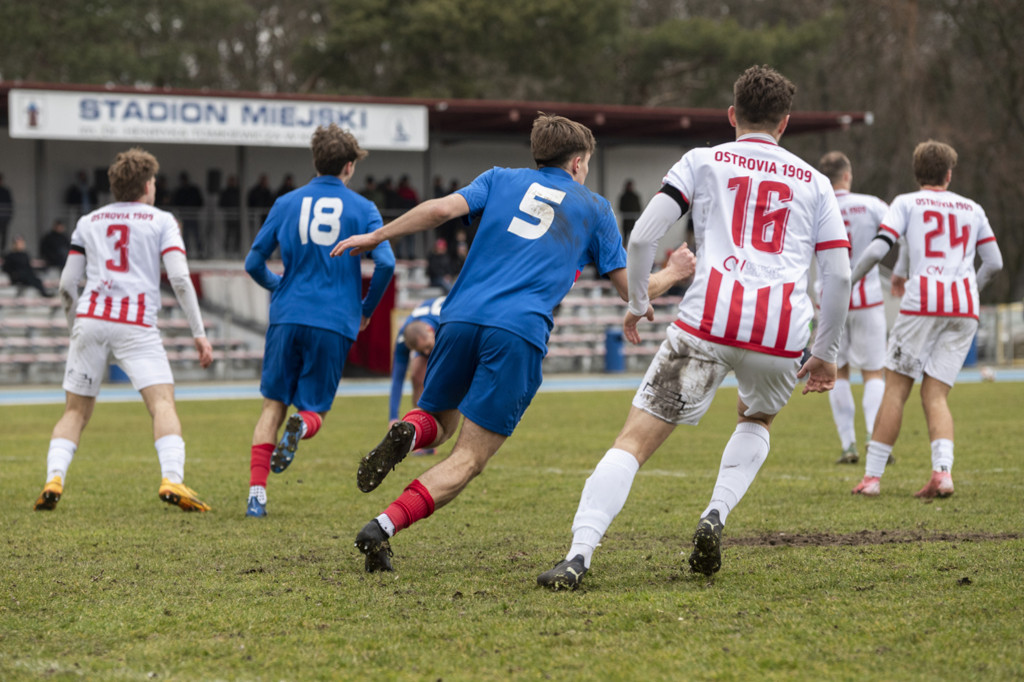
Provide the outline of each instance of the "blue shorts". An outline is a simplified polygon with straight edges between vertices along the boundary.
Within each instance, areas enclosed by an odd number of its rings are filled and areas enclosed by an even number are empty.
[[[491,431],[506,436],[511,435],[541,384],[543,351],[516,334],[499,328],[460,322],[448,322],[438,328],[434,348],[429,357],[423,392],[418,403],[419,408],[434,413],[457,408],[466,418]]]
[[[266,342],[260,388],[263,397],[308,411],[323,412],[330,410],[341,378],[345,362],[353,341],[336,332],[320,328],[293,324],[274,324],[269,327],[266,334]]]

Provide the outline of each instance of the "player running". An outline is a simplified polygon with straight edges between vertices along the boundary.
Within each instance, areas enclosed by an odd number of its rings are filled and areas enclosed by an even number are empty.
[[[268,472],[282,473],[292,461],[300,440],[316,436],[336,394],[346,357],[359,332],[365,329],[392,276],[396,260],[387,241],[373,249],[374,270],[366,296],[362,298],[360,260],[330,258],[330,250],[340,239],[376,230],[383,222],[375,204],[347,187],[358,161],[368,156],[351,133],[333,124],[315,130],[311,143],[316,179],[276,199],[245,260],[245,269],[257,283],[272,292],[260,389],[264,399],[261,413],[254,430],[251,449],[250,488],[246,517],[266,517]],[[277,275],[266,266],[266,261],[279,247],[285,274]],[[274,445],[289,404],[298,408],[288,419],[280,441]]]
[[[638,320],[654,318],[648,295],[648,276],[661,238],[680,217],[690,212],[697,248],[697,271],[680,304],[678,316],[642,381],[620,434],[585,483],[573,524],[573,539],[565,559],[537,577],[540,586],[577,589],[604,534],[625,503],[637,472],[679,424],[697,424],[709,407],[721,381],[733,370],[739,385],[738,424],[724,450],[717,482],[695,531],[689,563],[693,571],[710,576],[721,567],[721,534],[728,515],[743,497],[769,453],[769,426],[791,395],[799,377],[808,378],[803,393],[831,390],[836,374],[835,360],[850,295],[849,244],[836,200],[826,177],[777,144],[787,125],[796,86],[772,68],[753,65],[737,79],[727,117],[736,130],[736,142],[688,151],[668,172],[663,185],[644,210],[631,235],[628,258],[629,306],[622,327],[629,342],[639,343]],[[800,367],[814,307],[806,291],[810,260],[816,256],[822,285],[820,321],[811,357]]]
[[[154,207],[156,174],[160,166],[155,157],[142,149],[134,148],[118,154],[107,172],[115,201],[80,218],[72,235],[69,255],[62,272],[59,288],[71,335],[63,387],[66,392],[66,410],[53,429],[47,459],[47,483],[35,503],[35,510],[53,510],[61,498],[68,470],[83,432],[92,415],[109,356],[113,356],[142,398],[152,418],[154,441],[162,473],[158,494],[161,500],[187,511],[207,511],[211,508],[184,484],[185,443],[175,406],[173,376],[156,323],[160,303],[161,261],[191,330],[201,367],[206,368],[212,363],[212,348],[206,336],[198,301],[191,279],[179,226],[173,215]],[[80,296],[79,283],[86,276],[84,295]]]
[[[590,129],[565,117],[541,114],[532,125],[531,150],[538,169],[493,168],[453,194],[425,202],[376,232],[349,238],[336,246],[332,254],[360,253],[384,241],[431,228],[463,215],[480,216],[480,225],[463,268],[443,306],[435,345],[428,359],[424,390],[417,407],[392,426],[381,443],[361,460],[356,481],[362,492],[372,491],[411,450],[439,445],[453,436],[461,413],[466,418],[451,454],[412,482],[388,508],[359,531],[354,544],[365,556],[365,571],[392,571],[390,537],[453,500],[483,468],[516,427],[542,381],[541,368],[552,324],[552,311],[573,285],[579,263],[594,262],[600,274],[609,276],[622,296],[626,293],[625,256],[615,217],[607,200],[584,187],[596,141]]]
[[[869,272],[886,254],[898,238],[903,238],[908,255],[909,276],[901,302],[899,315],[890,334],[885,366],[888,371],[881,407],[868,445],[864,478],[851,492],[870,497],[880,495],[880,479],[900,431],[904,407],[916,379],[921,378],[920,392],[931,444],[932,474],[929,482],[914,495],[926,499],[951,496],[955,490],[950,472],[954,461],[953,418],[946,400],[967,355],[978,326],[979,292],[1002,268],[1002,256],[983,208],[972,200],[947,190],[958,158],[954,148],[931,139],[916,146],[913,156],[914,175],[921,189],[896,197],[885,216],[880,231],[853,268],[854,278]],[[981,269],[976,273],[974,267],[975,255],[982,259]]]
[[[850,383],[850,365],[860,368],[864,386],[862,404],[866,433],[870,436],[885,386],[882,371],[886,340],[886,322],[881,282],[876,264],[861,280],[853,282],[848,314],[837,358],[837,378],[829,399],[842,450],[837,464],[858,463],[859,455],[856,442],[855,405]],[[888,206],[885,202],[874,196],[852,192],[852,165],[844,153],[835,151],[823,155],[817,168],[830,180],[844,221],[851,246],[850,259],[855,264],[877,233]]]

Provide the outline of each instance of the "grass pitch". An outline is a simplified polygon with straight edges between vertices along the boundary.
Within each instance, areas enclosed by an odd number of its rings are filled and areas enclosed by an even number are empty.
[[[625,419],[632,393],[541,393],[504,449],[456,501],[393,539],[395,575],[365,575],[353,535],[439,457],[409,458],[371,495],[355,489],[355,465],[386,429],[386,398],[339,398],[320,435],[302,444],[289,471],[270,477],[267,519],[244,519],[251,431],[259,410],[258,401],[180,402],[187,447],[186,482],[214,507],[209,514],[187,514],[158,501],[159,472],[147,415],[142,404],[99,404],[71,468],[63,498],[53,513],[31,511],[44,480],[46,447],[61,406],[0,407],[0,525],[0,679],[453,680],[528,679],[644,680],[1024,679],[1024,521],[1019,384],[964,384],[950,394],[957,429],[954,497],[926,504],[911,496],[930,476],[929,444],[916,393],[908,404],[904,427],[877,500],[849,495],[864,467],[833,465],[839,451],[826,396],[795,396],[774,424],[770,458],[725,528],[723,570],[710,580],[687,573],[687,543],[712,490],[721,451],[735,424],[735,390],[722,390],[700,427],[681,427],[638,475],[625,509],[612,525],[579,592],[554,593],[535,587],[535,577],[563,556],[582,485]]]

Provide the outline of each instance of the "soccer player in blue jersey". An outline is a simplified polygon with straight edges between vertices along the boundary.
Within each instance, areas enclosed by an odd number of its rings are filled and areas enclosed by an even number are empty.
[[[434,346],[436,330],[440,324],[440,313],[445,297],[440,297],[427,300],[416,306],[404,322],[397,335],[394,350],[392,368],[392,378],[389,405],[389,426],[397,421],[405,377],[408,373],[412,386],[412,406],[416,407],[423,389],[427,360]],[[424,449],[416,453],[425,455],[434,454],[433,449]]]
[[[376,246],[371,253],[375,266],[367,294],[363,300],[360,262],[356,259],[331,259],[330,250],[341,239],[372,232],[383,224],[375,204],[347,187],[357,162],[367,156],[352,134],[333,124],[315,130],[311,145],[317,176],[309,183],[276,199],[244,263],[247,271],[257,283],[272,292],[261,385],[264,403],[252,439],[250,491],[246,516],[265,517],[268,471],[283,472],[292,461],[299,441],[316,435],[333,401],[348,352],[359,332],[365,329],[392,276],[396,260],[387,241]],[[266,266],[266,261],[279,247],[285,274],[277,275]],[[299,410],[289,417],[280,441],[274,445],[290,404]]]
[[[493,168],[451,195],[424,202],[382,229],[343,240],[331,254],[361,253],[391,239],[438,226],[449,220],[469,215],[481,220],[464,266],[444,304],[418,407],[391,426],[383,441],[361,461],[356,481],[363,492],[372,491],[411,450],[439,445],[452,437],[461,414],[466,418],[451,454],[411,483],[387,509],[358,533],[355,546],[364,553],[367,572],[392,570],[389,537],[454,499],[482,469],[517,425],[541,382],[541,366],[552,324],[552,311],[574,284],[578,263],[594,262],[600,274],[609,276],[623,300],[628,290],[625,275],[626,259],[614,214],[607,200],[584,187],[596,141],[587,127],[563,117],[541,114],[532,125],[531,150],[538,169]]]

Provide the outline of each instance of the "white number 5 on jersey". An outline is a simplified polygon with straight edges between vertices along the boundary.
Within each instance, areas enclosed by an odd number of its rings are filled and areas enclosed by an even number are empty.
[[[341,231],[341,218],[343,207],[343,201],[337,197],[319,197],[313,205],[313,197],[306,197],[302,199],[299,224],[299,234],[301,244],[306,245],[311,239],[316,245],[331,246],[337,241]]]
[[[534,217],[540,222],[535,224],[517,217],[513,218],[508,227],[508,231],[523,238],[532,240],[537,239],[547,232],[555,218],[555,211],[553,205],[540,200],[544,199],[555,204],[561,204],[566,194],[565,192],[547,187],[537,183],[532,183],[520,203],[518,208],[524,213]]]

